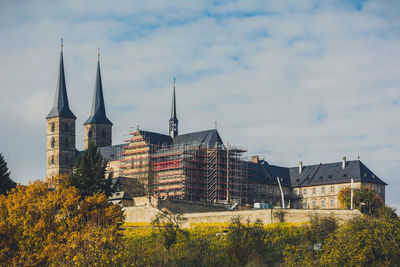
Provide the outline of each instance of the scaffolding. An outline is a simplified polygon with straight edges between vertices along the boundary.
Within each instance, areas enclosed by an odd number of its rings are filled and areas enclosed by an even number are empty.
[[[135,178],[143,182],[143,183],[152,195],[159,198],[174,198],[195,201],[230,204],[237,203],[247,203],[247,187],[249,171],[247,162],[242,158],[246,150],[238,147],[219,145],[210,148],[198,143],[170,146],[161,146],[156,144],[152,144],[142,136],[139,131],[131,133],[132,138],[126,140],[127,144],[121,162],[121,174],[125,176]]]

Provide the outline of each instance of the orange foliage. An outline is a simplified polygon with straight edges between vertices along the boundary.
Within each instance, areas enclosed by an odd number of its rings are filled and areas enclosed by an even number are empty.
[[[45,182],[37,181],[27,186],[18,186],[6,196],[0,195],[0,265],[46,265],[50,262],[63,262],[68,265],[72,263],[74,255],[81,249],[85,247],[85,242],[92,237],[96,239],[103,234],[108,237],[103,242],[113,241],[118,238],[117,231],[123,219],[121,208],[116,205],[107,204],[107,198],[100,193],[80,201],[80,195],[77,189],[69,186],[68,177],[62,176],[55,180]],[[71,262],[68,262],[68,255],[71,255]],[[55,186],[55,188],[49,188],[49,185]],[[96,244],[101,245],[97,240]]]

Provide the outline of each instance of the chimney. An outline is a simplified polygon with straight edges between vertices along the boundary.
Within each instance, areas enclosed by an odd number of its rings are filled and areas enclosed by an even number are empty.
[[[259,163],[259,157],[257,154],[256,156],[252,156],[252,162],[255,163]]]
[[[299,161],[299,172],[301,175],[303,167],[303,162],[301,161]]]
[[[342,158],[342,169],[345,169],[346,165],[346,158],[344,155]]]

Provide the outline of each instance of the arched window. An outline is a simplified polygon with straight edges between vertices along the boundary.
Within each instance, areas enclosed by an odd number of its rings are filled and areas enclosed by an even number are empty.
[[[92,129],[89,129],[88,136],[88,138],[92,138]]]
[[[69,132],[69,127],[68,123],[65,123],[65,131],[68,132]]]
[[[55,163],[54,159],[54,155],[52,155],[51,158],[51,164],[54,165]]]
[[[55,130],[55,124],[53,121],[51,124],[51,132],[54,132]]]
[[[106,130],[104,127],[102,130],[102,137],[106,137]]]
[[[65,140],[65,147],[67,147],[68,149],[69,145],[69,141],[68,136]]]
[[[51,148],[54,148],[55,146],[55,139],[56,138],[52,137],[51,142]]]

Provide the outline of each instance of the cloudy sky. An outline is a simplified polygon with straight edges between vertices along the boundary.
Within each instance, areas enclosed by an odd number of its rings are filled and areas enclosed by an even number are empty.
[[[353,0],[333,1],[258,1],[254,0],[234,1],[143,1],[23,1],[1,0],[0,5],[0,118],[1,126],[0,151],[6,158],[14,180],[23,184],[45,176],[46,134],[45,116],[51,109],[55,93],[60,48],[59,39],[64,38],[64,57],[68,94],[71,109],[77,117],[77,149],[83,148],[83,123],[89,116],[96,69],[97,47],[101,48],[101,62],[104,92],[108,116],[113,123],[113,144],[122,143],[131,127],[164,133],[168,132],[173,76],[178,80],[176,84],[180,133],[209,129],[217,127],[224,141],[247,148],[249,156],[258,154],[271,164],[296,166],[301,159],[305,165],[339,161],[344,154],[350,160],[359,158],[377,175],[389,184],[387,188],[387,203],[400,208],[400,19],[400,1],[357,1]]]

